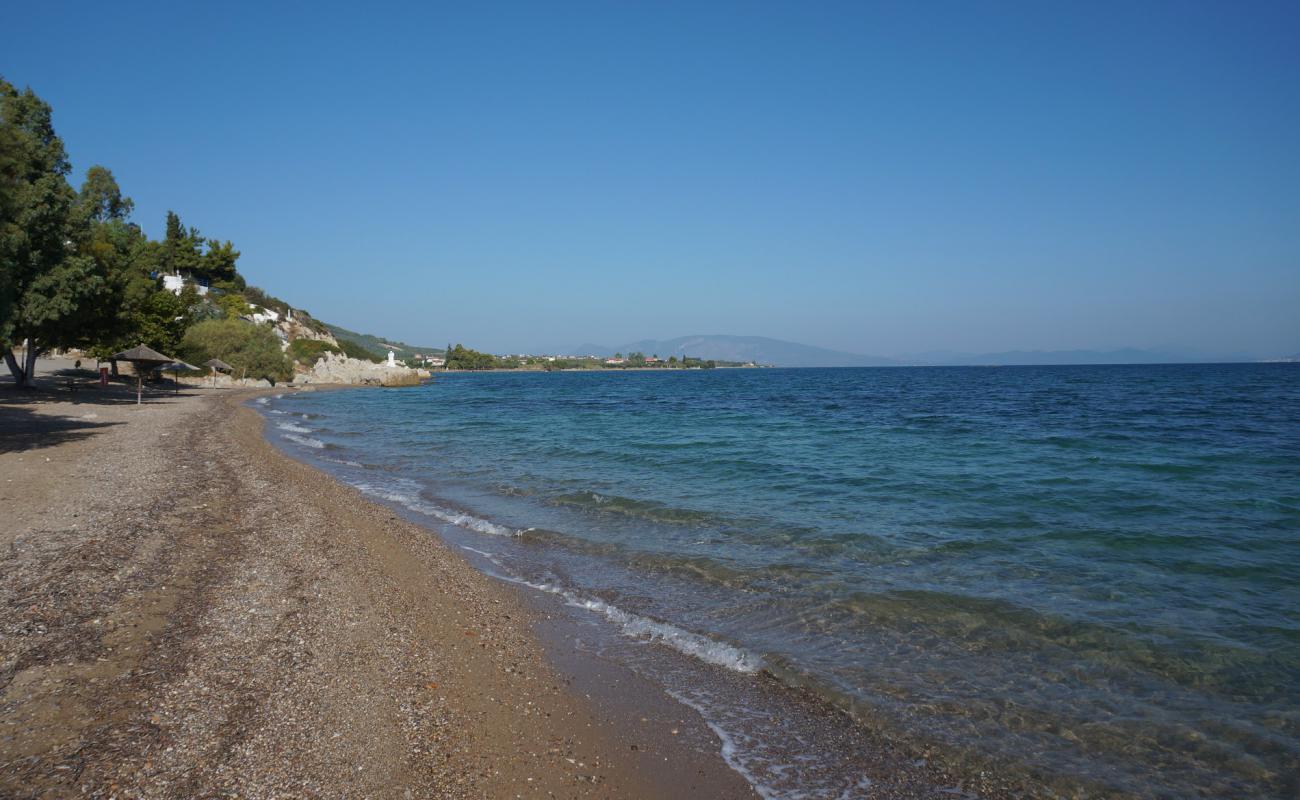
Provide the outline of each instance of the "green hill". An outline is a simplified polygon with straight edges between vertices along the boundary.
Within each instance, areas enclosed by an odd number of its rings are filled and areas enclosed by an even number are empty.
[[[418,353],[425,356],[434,355],[443,355],[445,348],[411,345],[391,339],[386,339],[369,334],[363,334],[334,325],[325,322],[325,327],[341,342],[346,341],[371,354],[376,358],[386,358],[389,349],[394,351],[398,359],[407,359]]]

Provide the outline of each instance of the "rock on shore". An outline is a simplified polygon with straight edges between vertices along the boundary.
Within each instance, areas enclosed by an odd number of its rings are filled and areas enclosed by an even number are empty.
[[[326,353],[309,371],[297,374],[292,382],[297,385],[310,384],[334,384],[400,386],[418,385],[422,377],[428,377],[427,371],[421,376],[422,371],[403,366],[394,366],[352,358],[336,353]]]

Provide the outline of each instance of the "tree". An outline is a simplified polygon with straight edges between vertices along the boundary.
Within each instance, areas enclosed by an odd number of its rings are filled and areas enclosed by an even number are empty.
[[[146,345],[166,355],[174,354],[186,330],[186,305],[181,298],[166,289],[155,291],[146,296],[140,304],[133,309],[130,318],[130,341]]]
[[[159,268],[163,273],[195,275],[202,273],[204,263],[201,251],[205,240],[201,235],[197,228],[185,228],[177,214],[169,209],[166,221],[166,232],[159,251]]]
[[[38,355],[49,348],[78,344],[87,329],[84,319],[96,315],[95,301],[106,293],[104,274],[94,258],[80,253],[76,245],[85,233],[76,227],[74,209],[77,197],[65,178],[70,168],[62,140],[54,132],[51,107],[28,88],[21,92],[0,77],[0,184],[4,200],[0,202],[0,323],[0,346],[17,386],[29,385]],[[27,349],[21,365],[12,353],[15,345],[25,342]]]
[[[137,336],[136,319],[145,300],[158,289],[157,281],[149,276],[152,261],[150,243],[139,227],[128,219],[134,203],[123,195],[110,170],[96,164],[88,170],[76,203],[76,225],[85,232],[77,247],[81,254],[93,258],[105,280],[105,291],[96,305],[97,312],[92,319],[83,320],[84,328],[79,338],[90,344],[90,354],[101,357],[141,343]]]
[[[111,171],[103,166],[95,165],[88,170],[78,198],[78,209],[84,217],[90,221],[104,223],[114,220],[126,221],[135,206],[131,198],[123,196]]]
[[[203,256],[197,273],[211,281],[229,284],[242,281],[236,269],[236,262],[241,253],[234,249],[233,243],[229,241],[221,242],[214,240],[207,240],[208,250]]]
[[[459,343],[453,347],[449,348],[446,354],[446,368],[456,370],[487,370],[498,366],[500,362],[495,356],[467,348]]]

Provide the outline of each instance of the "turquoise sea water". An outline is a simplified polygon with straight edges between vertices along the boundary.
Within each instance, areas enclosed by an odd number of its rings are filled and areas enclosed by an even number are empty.
[[[454,374],[417,389],[288,393],[265,404],[274,440],[384,501],[427,520],[496,574],[555,594],[649,654],[658,648],[743,676],[764,670],[789,683],[809,686],[860,720],[1091,793],[1160,797],[1294,797],[1300,761],[1300,367],[1245,365],[697,371],[664,373]],[[772,797],[816,796],[834,769],[795,744],[764,742],[757,711],[669,668],[655,672],[668,691],[701,709],[727,743],[729,760]]]

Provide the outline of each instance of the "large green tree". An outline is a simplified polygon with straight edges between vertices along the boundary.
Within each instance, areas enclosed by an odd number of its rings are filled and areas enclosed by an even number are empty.
[[[78,243],[84,232],[77,227],[76,194],[66,180],[69,165],[63,143],[53,129],[51,107],[29,89],[21,91],[0,77],[0,196],[0,317],[0,348],[18,386],[29,384],[38,355],[51,348],[78,344],[86,329],[85,320],[96,315],[95,301],[105,293],[106,283],[97,260],[79,252]],[[27,344],[22,364],[14,357],[14,346]]]
[[[111,171],[101,166],[91,166],[77,198],[74,214],[83,232],[79,250],[96,261],[105,280],[105,294],[97,305],[98,314],[87,320],[82,335],[92,354],[101,357],[140,344],[137,321],[140,309],[158,289],[158,281],[149,275],[151,267],[151,244],[138,226],[128,220],[134,202],[123,195]]]

